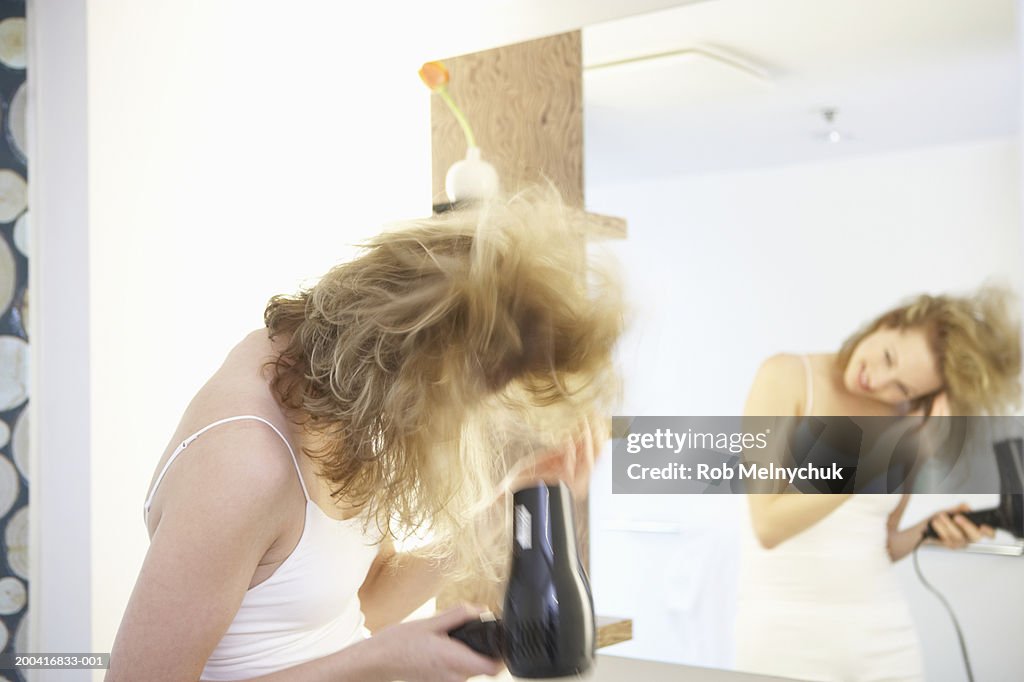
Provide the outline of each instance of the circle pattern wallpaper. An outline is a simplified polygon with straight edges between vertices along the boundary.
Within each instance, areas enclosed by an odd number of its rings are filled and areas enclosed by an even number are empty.
[[[26,114],[26,25],[24,0],[0,0],[0,167],[0,652],[23,651],[28,620],[28,557],[27,538],[28,496],[29,383],[28,378],[29,338],[26,319],[28,303],[28,276],[31,230],[28,216]],[[21,671],[7,670],[0,679],[25,681]]]

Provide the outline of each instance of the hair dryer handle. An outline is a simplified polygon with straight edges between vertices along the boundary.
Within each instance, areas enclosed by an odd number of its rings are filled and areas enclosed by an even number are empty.
[[[957,513],[962,515],[976,525],[988,525],[994,529],[1002,526],[998,509],[993,508],[975,511],[963,512]],[[929,522],[924,533],[923,538],[939,538],[932,525],[932,522]]]
[[[494,618],[493,614],[485,613],[479,618],[471,620],[449,631],[448,635],[452,638],[461,641],[475,651],[485,656],[499,660],[504,659],[504,639],[501,621]]]

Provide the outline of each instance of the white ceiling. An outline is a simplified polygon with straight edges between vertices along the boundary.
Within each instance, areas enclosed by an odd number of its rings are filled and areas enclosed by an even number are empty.
[[[623,182],[635,177],[770,166],[1015,134],[1019,128],[1020,61],[1015,0],[711,0],[587,27],[583,31],[584,67],[655,53],[702,48],[731,55],[764,71],[764,79],[709,58],[693,53],[584,71],[587,183]],[[822,108],[837,107],[836,127],[850,139],[838,144],[826,143]]]

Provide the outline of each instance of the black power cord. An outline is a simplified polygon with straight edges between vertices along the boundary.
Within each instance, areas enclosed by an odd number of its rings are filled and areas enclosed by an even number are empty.
[[[915,547],[913,553],[913,562],[915,570],[920,581],[925,588],[937,597],[947,611],[953,623],[959,643],[967,675],[968,682],[974,682],[974,679],[967,649],[960,625],[952,608],[945,597],[925,578],[921,570],[918,558],[918,551],[921,541]]]

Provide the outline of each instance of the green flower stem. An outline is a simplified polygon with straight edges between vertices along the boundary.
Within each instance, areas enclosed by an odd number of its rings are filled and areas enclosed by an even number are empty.
[[[475,138],[468,122],[462,112],[453,100],[447,91],[447,87],[441,86],[436,91],[443,99],[455,116],[461,127],[466,138],[467,143],[469,147],[476,147]]]

